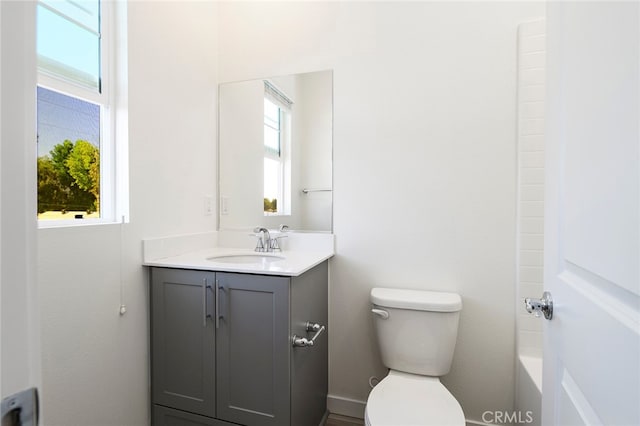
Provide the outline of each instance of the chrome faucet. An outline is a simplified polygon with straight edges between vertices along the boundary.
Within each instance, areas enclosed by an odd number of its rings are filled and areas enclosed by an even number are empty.
[[[258,240],[254,251],[259,252],[268,252],[273,251],[272,247],[272,243],[269,231],[263,227],[256,227],[254,230],[255,233],[259,233]]]

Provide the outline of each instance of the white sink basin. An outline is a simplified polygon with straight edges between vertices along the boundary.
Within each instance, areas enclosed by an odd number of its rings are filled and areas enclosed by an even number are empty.
[[[253,254],[222,255],[209,257],[206,259],[213,262],[223,263],[240,264],[263,264],[275,262],[280,261],[285,259],[285,257],[276,255],[265,254],[261,253],[257,253]]]

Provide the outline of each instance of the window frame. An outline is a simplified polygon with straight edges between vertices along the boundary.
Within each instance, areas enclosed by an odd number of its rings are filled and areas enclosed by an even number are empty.
[[[55,220],[38,219],[38,228],[47,228],[109,224],[125,221],[126,215],[117,199],[116,185],[118,184],[116,158],[117,153],[114,99],[115,91],[114,77],[115,71],[114,59],[116,55],[113,50],[115,45],[115,2],[104,0],[99,0],[100,27],[99,32],[99,79],[97,88],[92,88],[59,75],[54,74],[38,66],[37,73],[37,85],[52,91],[98,105],[100,109],[100,201],[100,218],[74,218]]]
[[[97,85],[97,91],[99,95],[104,92],[102,89],[103,80],[108,80],[108,67],[102,66],[109,63],[109,45],[109,37],[102,37],[105,32],[108,36],[113,33],[109,26],[112,20],[110,7],[105,4],[109,3],[107,0],[97,0],[99,3],[99,14],[98,18],[99,26],[97,34],[99,42],[99,73]],[[62,81],[70,86],[64,89],[73,90],[73,87],[85,89],[84,96],[91,96],[94,92],[94,88],[75,81],[71,78],[43,69],[38,65],[38,82],[41,78],[51,84],[59,85]],[[88,31],[94,31],[81,22],[69,16],[61,16],[59,12],[54,8],[47,4],[47,0],[36,0],[36,8],[41,7]],[[87,99],[94,103],[101,103],[101,99],[93,99]],[[70,93],[65,93],[71,96],[76,96]],[[37,64],[41,61],[37,58]],[[65,1],[70,2],[70,0],[60,0]],[[107,52],[107,56],[102,56]],[[37,56],[40,53],[36,52]]]

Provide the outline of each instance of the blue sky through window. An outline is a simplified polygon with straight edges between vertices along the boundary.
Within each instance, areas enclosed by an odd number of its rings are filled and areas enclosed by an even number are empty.
[[[100,76],[100,42],[99,1],[41,1],[37,8],[37,48],[40,68],[76,82],[98,88]]]

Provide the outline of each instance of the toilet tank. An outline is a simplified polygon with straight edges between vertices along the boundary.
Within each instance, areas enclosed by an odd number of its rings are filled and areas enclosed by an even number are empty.
[[[383,288],[374,288],[371,292],[372,311],[380,350],[383,362],[388,368],[409,373],[437,377],[447,374],[450,370],[457,337],[459,314],[462,307],[461,297],[455,293]]]

